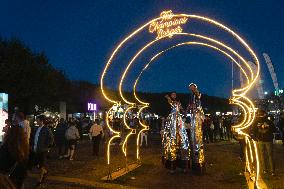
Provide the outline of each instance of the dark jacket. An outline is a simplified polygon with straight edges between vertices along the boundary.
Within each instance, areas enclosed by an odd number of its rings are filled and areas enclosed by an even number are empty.
[[[266,117],[257,117],[253,125],[252,130],[253,138],[258,141],[265,142],[272,142],[273,140],[273,133],[276,132],[276,128],[272,121],[268,120],[268,118]]]
[[[278,125],[279,130],[282,132],[284,132],[284,118],[280,118]]]
[[[55,137],[55,143],[56,145],[60,145],[65,144],[66,141],[65,136],[66,131],[68,127],[67,128],[67,124],[63,123],[59,123],[57,127],[56,128],[55,134],[54,139]]]
[[[50,147],[53,143],[54,142],[54,138],[52,132],[47,126],[43,126],[41,130],[40,131],[37,146],[36,152],[40,153],[43,152],[48,152],[48,151]],[[34,149],[34,145],[36,132],[35,130],[33,137],[33,142],[31,147],[33,151]]]
[[[6,145],[5,144],[0,147],[0,173],[6,174],[4,175],[10,174],[10,177],[9,177],[13,183],[16,187],[17,188],[21,188],[27,175],[27,173],[26,162],[19,162],[16,164],[17,161],[15,160],[9,152],[9,151]]]

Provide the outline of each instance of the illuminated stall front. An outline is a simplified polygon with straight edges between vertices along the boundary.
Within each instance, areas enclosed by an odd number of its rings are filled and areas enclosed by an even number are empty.
[[[8,119],[8,94],[4,93],[0,93],[0,142],[4,141],[3,140],[3,134],[4,136],[3,128],[5,125],[5,120]]]

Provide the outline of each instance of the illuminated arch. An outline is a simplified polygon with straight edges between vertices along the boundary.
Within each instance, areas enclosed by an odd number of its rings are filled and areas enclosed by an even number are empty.
[[[139,103],[144,104],[150,104],[145,102],[144,102],[140,99],[139,98],[136,93],[136,90],[138,82],[144,71],[148,69],[151,63],[163,54],[172,49],[185,45],[198,45],[208,47],[217,51],[218,51],[226,56],[232,60],[240,69],[245,76],[247,80],[248,84],[249,83],[249,79],[246,73],[239,63],[230,55],[224,51],[213,45],[208,44],[206,43],[191,41],[187,42],[184,42],[170,47],[165,50],[161,51],[153,56],[150,60],[144,67],[137,77],[133,86],[133,93],[135,98]]]
[[[123,139],[122,151],[127,158],[127,150],[126,146],[129,138],[131,135],[138,134],[136,139],[137,149],[137,159],[140,159],[139,148],[138,142],[141,132],[147,130],[148,126],[143,123],[140,118],[141,113],[149,104],[139,99],[135,92],[137,83],[144,70],[147,69],[151,62],[168,50],[184,45],[199,45],[208,47],[217,50],[231,59],[240,69],[247,79],[247,84],[241,88],[232,90],[232,97],[230,98],[230,102],[240,107],[244,114],[244,119],[237,125],[233,126],[234,131],[244,136],[247,145],[246,152],[246,168],[255,182],[257,188],[259,188],[261,180],[259,173],[259,165],[256,142],[245,132],[245,129],[251,126],[255,118],[255,107],[253,103],[246,95],[258,78],[260,72],[259,61],[253,49],[239,35],[229,28],[221,23],[206,17],[197,15],[181,14],[174,14],[170,11],[163,11],[159,17],[151,20],[137,29],[120,42],[113,52],[108,60],[104,69],[100,80],[102,93],[106,100],[114,104],[120,104],[121,102],[110,97],[105,90],[104,81],[106,74],[114,59],[120,52],[126,43],[132,40],[145,29],[148,27],[151,33],[159,30],[157,38],[149,42],[140,49],[132,58],[125,68],[120,80],[118,88],[120,97],[126,104],[128,106],[124,114],[124,125],[129,131],[124,140]],[[136,59],[139,56],[149,47],[159,41],[170,38],[173,40],[177,36],[189,36],[208,41],[206,43],[202,41],[192,41],[182,42],[156,54],[145,66],[140,73],[134,84],[134,96],[140,105],[138,112],[139,122],[142,128],[138,133],[136,129],[131,128],[127,125],[126,116],[128,111],[137,107],[136,103],[126,99],[123,94],[123,83],[129,69]],[[181,25],[186,23],[188,19],[195,19],[199,21],[213,25],[231,35],[246,51],[250,57],[248,60],[245,58],[232,48],[222,42],[215,39],[197,34],[183,32],[181,26]],[[106,124],[114,134],[108,142],[107,159],[108,164],[110,164],[110,144],[115,138],[119,138],[121,133],[119,131],[115,131],[109,124],[110,111],[108,111]],[[256,67],[256,72],[253,72],[251,67],[247,61],[252,59]],[[242,64],[238,63],[235,58],[241,59]],[[175,25],[175,29],[171,27]]]

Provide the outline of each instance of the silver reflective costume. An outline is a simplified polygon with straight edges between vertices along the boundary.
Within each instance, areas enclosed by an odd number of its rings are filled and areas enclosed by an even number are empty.
[[[163,155],[165,166],[170,169],[175,169],[176,166],[183,168],[188,168],[185,166],[188,166],[190,158],[190,151],[188,138],[187,133],[184,126],[184,122],[182,119],[181,109],[182,109],[180,102],[174,101],[170,101],[171,107],[171,112],[168,117],[165,125],[164,130],[162,137]]]
[[[203,169],[205,163],[204,156],[203,136],[202,129],[202,124],[204,119],[204,115],[201,104],[201,95],[197,90],[197,93],[194,93],[190,94],[190,99],[188,108],[190,115],[191,120],[190,133],[190,142],[192,162],[193,170],[194,168],[199,169]]]

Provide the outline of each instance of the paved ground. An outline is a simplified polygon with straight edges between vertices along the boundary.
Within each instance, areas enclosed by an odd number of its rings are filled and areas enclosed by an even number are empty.
[[[206,174],[202,176],[198,176],[191,173],[185,174],[179,171],[172,175],[161,165],[159,139],[152,139],[150,146],[141,149],[142,157],[142,166],[130,173],[110,183],[103,182],[99,179],[108,174],[108,170],[104,156],[103,158],[104,151],[102,150],[102,157],[98,159],[91,156],[91,144],[87,141],[83,141],[79,144],[74,161],[62,160],[57,160],[55,156],[55,152],[52,152],[48,161],[49,169],[49,176],[46,183],[40,188],[49,188],[53,189],[70,188],[74,189],[85,188],[161,188],[165,189],[170,188],[198,188],[234,189],[247,188],[244,176],[239,174],[243,172],[244,166],[238,157],[239,149],[238,143],[220,142],[206,145],[205,155],[206,157]],[[275,145],[276,177],[266,176],[264,178],[270,188],[277,189],[284,188],[284,147],[279,145]],[[111,160],[112,164],[111,169],[113,170],[121,168],[125,166],[125,160],[121,152],[119,147],[113,147],[112,152],[113,155]],[[36,171],[27,179],[26,188],[31,188],[35,182]],[[133,163],[135,154],[130,151],[135,151],[133,146],[129,144],[129,156],[128,161]]]

